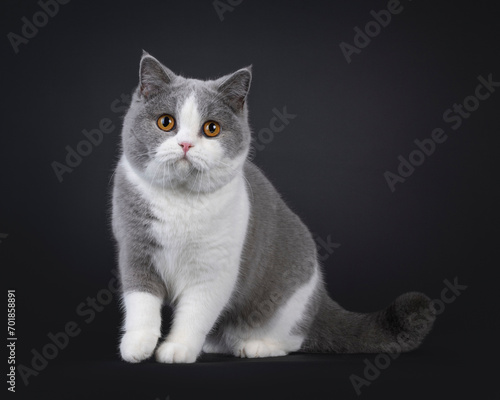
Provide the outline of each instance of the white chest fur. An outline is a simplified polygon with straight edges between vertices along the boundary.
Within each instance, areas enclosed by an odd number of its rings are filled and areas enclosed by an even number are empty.
[[[196,285],[234,285],[237,277],[243,245],[245,238],[250,210],[248,197],[244,180],[241,175],[236,176],[231,182],[216,192],[207,194],[152,187],[134,171],[124,156],[121,162],[129,181],[135,185],[150,207],[152,214],[158,219],[151,225],[151,233],[161,247],[154,256],[154,265],[166,284],[171,300],[175,300],[186,288]]]

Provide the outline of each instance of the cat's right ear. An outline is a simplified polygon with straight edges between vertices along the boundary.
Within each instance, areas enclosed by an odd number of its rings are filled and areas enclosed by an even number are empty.
[[[143,50],[143,53],[140,64],[140,84],[139,86],[141,95],[148,98],[159,92],[174,80],[176,76],[174,73],[164,66],[155,58]]]
[[[222,95],[222,99],[228,103],[233,110],[238,112],[242,110],[249,90],[252,77],[252,67],[250,66],[241,69],[230,75],[223,77],[216,81],[218,85],[218,90]]]

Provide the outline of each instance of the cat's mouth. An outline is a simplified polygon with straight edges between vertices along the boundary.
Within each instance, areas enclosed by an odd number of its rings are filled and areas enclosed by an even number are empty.
[[[195,155],[191,154],[187,153],[189,154],[185,154],[178,159],[177,162],[178,163],[182,165],[187,165],[197,170],[207,170],[208,168],[207,162]]]
[[[199,172],[206,171],[208,167],[207,163],[203,160],[196,157],[197,156],[187,155],[178,156],[175,160],[171,160],[166,164],[169,165],[171,170],[173,166],[173,171],[177,177],[181,179],[185,179],[194,173]]]
[[[161,165],[163,165],[163,169],[168,176],[169,174],[171,178],[183,181],[193,174],[195,175],[199,172],[207,171],[209,168],[208,162],[197,155],[189,153],[185,154],[163,154],[156,157],[156,162]]]
[[[184,154],[177,159],[174,164],[176,165],[183,166],[187,166],[193,168],[194,166],[194,164],[190,156],[186,154]]]
[[[191,157],[186,154],[181,154],[183,155],[176,155],[174,156],[170,155],[166,157],[158,157],[157,160],[158,162],[162,163],[167,166],[173,166],[173,167],[185,165],[193,165]]]

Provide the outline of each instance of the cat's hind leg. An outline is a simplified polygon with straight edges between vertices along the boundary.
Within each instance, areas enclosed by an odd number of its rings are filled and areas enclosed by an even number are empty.
[[[308,307],[314,299],[319,280],[319,273],[316,267],[314,272],[308,282],[298,288],[294,294],[283,304],[277,309],[273,316],[263,325],[256,327],[251,327],[244,324],[226,329],[224,336],[232,349],[232,353],[236,356],[250,358],[271,357],[284,356],[291,352],[299,350],[305,337],[305,333],[296,328],[307,319],[307,311]]]

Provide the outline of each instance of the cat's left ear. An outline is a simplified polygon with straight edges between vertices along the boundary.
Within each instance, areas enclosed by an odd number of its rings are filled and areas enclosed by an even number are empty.
[[[221,98],[235,111],[238,112],[242,110],[249,90],[252,77],[252,65],[239,70],[230,75],[221,78],[216,81],[218,85],[218,89],[222,96]]]

